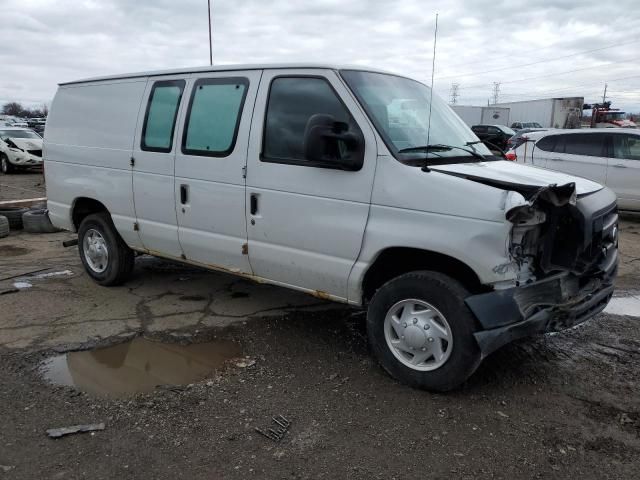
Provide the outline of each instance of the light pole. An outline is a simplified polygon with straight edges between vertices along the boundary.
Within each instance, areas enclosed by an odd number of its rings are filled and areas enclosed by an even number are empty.
[[[211,0],[207,0],[208,4],[208,23],[209,45],[209,53],[210,65],[212,65],[212,42],[211,21]]]

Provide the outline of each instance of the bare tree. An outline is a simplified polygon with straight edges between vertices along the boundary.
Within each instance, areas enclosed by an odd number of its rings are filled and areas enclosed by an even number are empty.
[[[23,107],[20,103],[16,102],[9,102],[4,104],[2,108],[2,113],[6,115],[21,116],[26,112]]]

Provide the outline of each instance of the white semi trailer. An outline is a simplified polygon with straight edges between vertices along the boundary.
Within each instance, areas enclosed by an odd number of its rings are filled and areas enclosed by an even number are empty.
[[[473,106],[453,105],[451,106],[454,111],[467,125],[472,126],[482,124],[509,126],[510,115],[509,108],[505,108],[494,106]]]
[[[535,122],[546,128],[580,128],[581,124],[582,111],[584,103],[584,97],[565,97],[563,98],[553,98],[525,101],[502,103],[494,105],[494,107],[510,108],[510,125],[519,122],[525,123]]]

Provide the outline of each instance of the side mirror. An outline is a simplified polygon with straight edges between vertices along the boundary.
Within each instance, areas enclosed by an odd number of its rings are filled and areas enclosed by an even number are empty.
[[[333,116],[326,114],[317,114],[310,117],[305,128],[304,139],[304,153],[307,160],[318,163],[321,167],[341,169],[349,171],[356,171],[361,169],[364,161],[364,139],[361,133],[349,131],[349,124],[337,121]]]

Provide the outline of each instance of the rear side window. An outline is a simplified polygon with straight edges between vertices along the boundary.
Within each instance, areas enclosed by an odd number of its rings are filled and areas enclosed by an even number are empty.
[[[277,77],[271,82],[265,124],[262,161],[312,166],[312,162],[305,158],[304,149],[304,135],[310,120],[317,115],[331,115],[335,121],[347,123],[349,131],[360,132],[359,127],[326,79],[314,77]]]
[[[196,81],[190,99],[182,142],[182,152],[186,154],[221,157],[228,156],[233,150],[235,144],[243,107],[249,82],[246,78],[218,78],[214,79],[200,79]]]
[[[551,136],[547,136],[539,140],[536,144],[536,148],[545,151],[549,152],[553,152],[558,137],[556,134]]]
[[[566,135],[566,141],[564,153],[568,154],[588,156],[605,156],[604,149],[604,145],[605,135],[603,134],[593,133],[595,134],[576,134]]]
[[[619,134],[617,133],[612,135],[613,139],[613,157],[619,159],[640,160],[640,135]]]
[[[487,133],[487,127],[479,126],[473,126],[472,129],[473,132],[478,133]]]
[[[178,109],[184,88],[185,84],[184,80],[171,80],[169,81],[159,81],[154,83],[148,102],[144,121],[141,145],[141,150],[161,152],[170,152],[172,148],[172,143]]]

